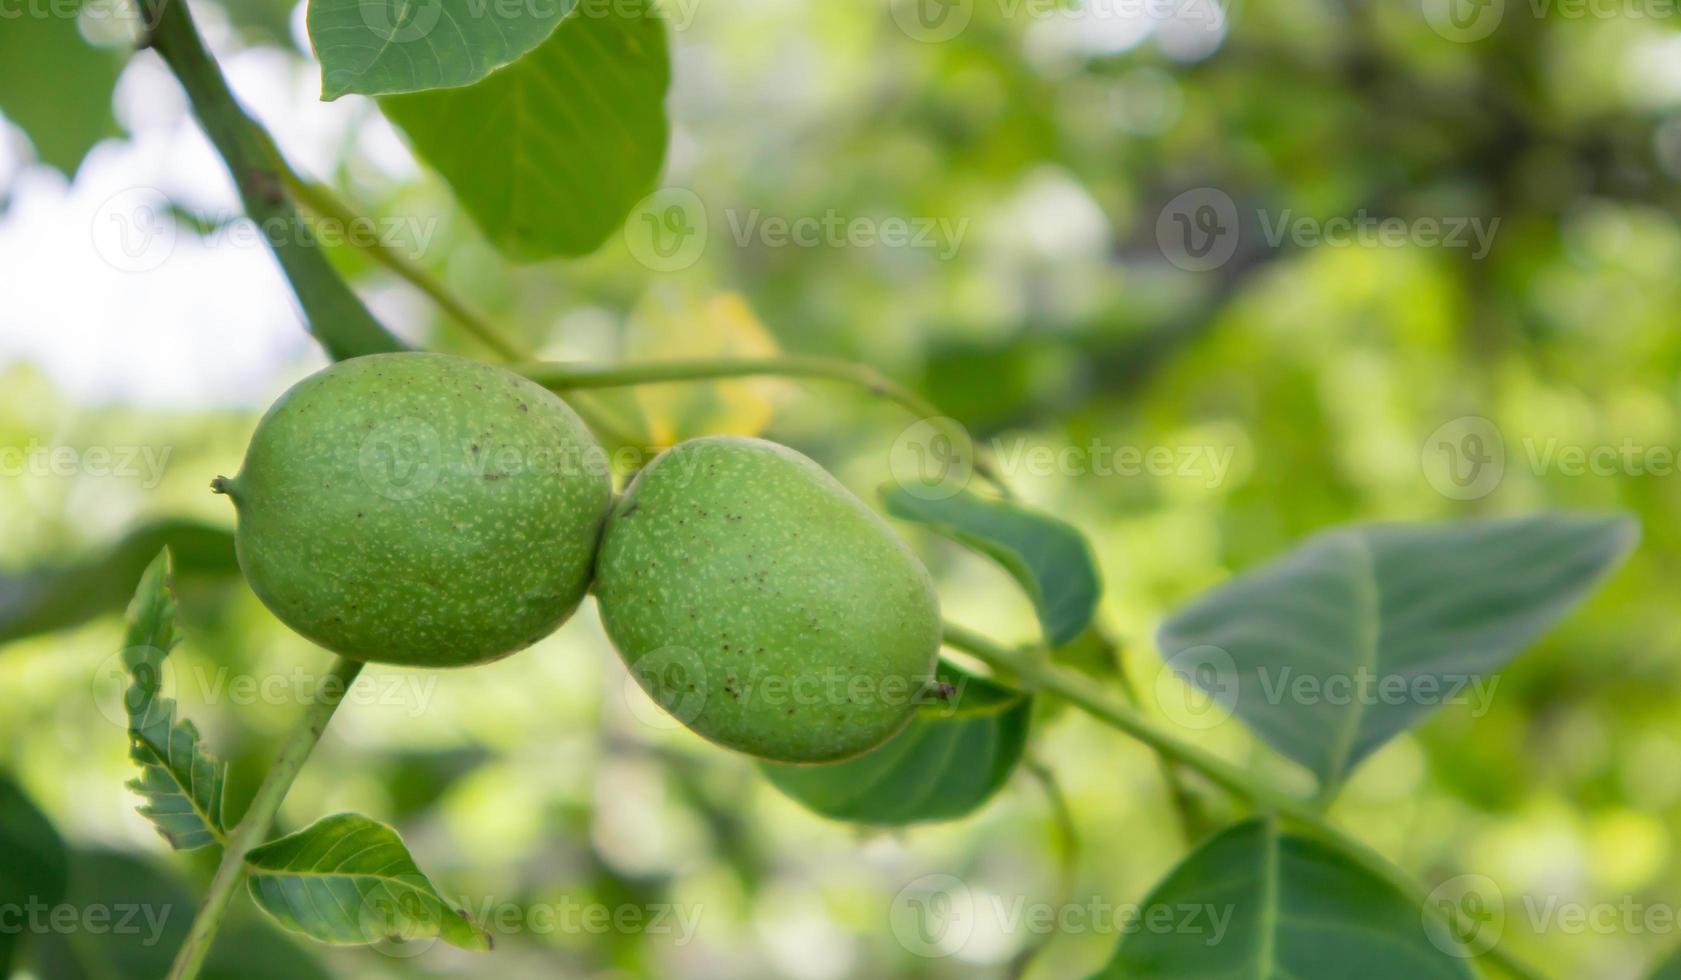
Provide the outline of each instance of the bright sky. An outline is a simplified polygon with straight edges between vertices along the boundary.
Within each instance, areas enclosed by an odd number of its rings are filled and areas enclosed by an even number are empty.
[[[0,190],[13,200],[0,223],[0,369],[21,360],[33,363],[75,400],[186,407],[221,405],[263,406],[291,382],[323,362],[271,257],[247,227],[204,241],[156,213],[163,194],[203,215],[236,215],[238,201],[222,165],[188,114],[181,92],[154,54],[137,55],[119,83],[117,116],[132,138],[102,142],[85,161],[73,187],[51,169],[35,166],[21,132],[0,122]],[[366,100],[353,97],[330,104],[317,102],[315,71],[269,49],[226,55],[226,29],[213,22],[202,24],[242,102],[265,122],[297,166],[307,173],[322,173],[334,150],[352,138],[375,164],[399,176],[414,170],[407,151]],[[216,12],[203,6],[201,20]]]
[[[13,201],[0,223],[0,368],[22,361],[34,364],[76,401],[182,408],[266,405],[288,385],[326,362],[308,335],[275,263],[247,224],[204,239],[181,228],[158,207],[166,198],[209,217],[238,215],[237,198],[222,165],[188,113],[183,94],[155,54],[135,56],[118,86],[115,111],[130,138],[103,142],[84,162],[73,187],[51,169],[33,166],[25,137],[0,117],[0,192]],[[410,178],[417,170],[411,154],[370,101],[357,95],[322,104],[316,66],[270,48],[231,53],[227,26],[216,6],[199,4],[194,15],[242,103],[263,121],[296,166],[306,174],[324,174],[349,144],[382,180]],[[1189,60],[1209,54],[1226,32],[1219,1],[1196,7],[1210,23],[1156,23],[1111,0],[1087,0],[1087,5],[1038,20],[1025,42],[1027,56],[1051,59],[1133,47],[1153,32],[1170,56]],[[363,294],[381,320],[402,334],[421,308],[412,293],[367,291]],[[300,2],[293,15],[293,37],[300,50],[308,50]]]

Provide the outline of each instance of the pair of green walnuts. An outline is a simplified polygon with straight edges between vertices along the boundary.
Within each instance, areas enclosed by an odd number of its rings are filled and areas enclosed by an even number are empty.
[[[937,602],[926,569],[884,521],[812,461],[788,448],[753,438],[704,438],[683,443],[654,458],[615,501],[606,455],[577,415],[550,391],[499,367],[441,354],[396,353],[350,359],[313,374],[286,392],[260,421],[238,476],[212,483],[236,505],[238,562],[255,593],[278,618],[308,639],[350,659],[423,667],[470,666],[505,657],[547,636],[571,615],[593,584],[608,637],[652,698],[701,735],[739,752],[783,762],[836,762],[878,747],[904,725],[932,679],[942,632]]]

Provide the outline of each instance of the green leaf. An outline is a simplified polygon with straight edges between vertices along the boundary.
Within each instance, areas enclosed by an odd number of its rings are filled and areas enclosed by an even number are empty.
[[[287,929],[333,945],[363,945],[394,937],[412,941],[437,937],[460,948],[483,951],[491,948],[490,936],[461,911],[448,904],[418,868],[395,830],[363,815],[347,813],[326,817],[298,832],[257,847],[247,855],[248,888],[256,904]]]
[[[74,12],[80,5],[45,4],[14,8],[0,33],[0,111],[28,135],[40,160],[73,178],[81,161],[100,139],[121,134],[112,110],[113,90],[127,54],[93,47],[82,38]]]
[[[1437,706],[1489,695],[1473,684],[1502,666],[1572,608],[1628,553],[1637,537],[1637,526],[1625,518],[1548,515],[1440,524],[1387,524],[1358,526],[1322,533],[1289,554],[1218,588],[1170,618],[1160,630],[1160,647],[1169,664],[1243,719],[1276,749],[1311,769],[1326,787],[1337,785],[1353,767],[1393,736],[1417,723]]]
[[[1032,599],[1047,645],[1058,648],[1079,638],[1092,621],[1101,593],[1101,581],[1089,543],[1076,527],[1050,516],[1007,501],[962,493],[941,499],[927,499],[894,484],[881,488],[884,507],[895,517],[922,525],[994,559],[1011,574]]]
[[[761,763],[761,770],[773,785],[808,808],[830,818],[872,825],[895,826],[960,818],[979,808],[1000,789],[1020,760],[1027,736],[1032,699],[1026,694],[974,676],[942,661],[936,674],[949,700],[919,706],[907,727],[887,743],[859,757],[839,763],[816,765]]]
[[[63,841],[50,821],[10,778],[0,773],[0,907],[21,910],[37,903],[50,908],[61,902],[68,888],[68,858]],[[13,928],[0,928],[0,977],[11,976],[19,941],[29,931]]]
[[[1681,980],[1681,950],[1678,950],[1656,967],[1651,975],[1649,980]]]
[[[1474,977],[1465,951],[1440,924],[1391,885],[1328,845],[1308,838],[1281,834],[1274,823],[1256,820],[1235,825],[1210,839],[1185,859],[1150,893],[1110,962],[1090,980],[1136,980],[1221,977],[1225,980],[1348,980],[1439,980]]]
[[[630,209],[649,192],[663,160],[668,135],[664,103],[670,75],[665,22],[649,0],[627,0],[609,5],[593,4],[562,21],[549,38],[520,60],[468,87],[380,98],[382,109],[407,134],[417,154],[440,173],[488,238],[511,259],[528,260],[588,254],[619,228]]]
[[[177,574],[184,578],[230,578],[239,572],[232,533],[224,529],[190,520],[164,519],[137,526],[112,546],[86,558],[13,573],[0,573],[0,644],[75,626],[99,615],[121,610],[134,584],[161,549],[169,547]]]
[[[175,626],[175,603],[170,591],[170,557],[166,549],[146,568],[129,609],[129,625],[122,653],[123,664],[132,679],[124,698],[129,724],[130,758],[141,767],[141,775],[126,785],[148,801],[138,809],[176,850],[187,850],[225,841],[222,809],[227,766],[203,750],[196,727],[186,719],[177,719],[175,701],[162,696],[164,662],[179,639]]]
[[[308,34],[322,67],[322,98],[329,101],[347,93],[382,95],[467,86],[519,58],[547,38],[575,6],[576,0],[523,0],[517,3],[477,0],[310,0],[307,15]]]

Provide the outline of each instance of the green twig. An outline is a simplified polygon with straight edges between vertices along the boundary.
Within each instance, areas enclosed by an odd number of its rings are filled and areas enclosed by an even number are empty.
[[[531,355],[515,342],[503,336],[496,326],[456,296],[426,270],[376,236],[346,235],[345,240],[423,293],[472,335],[504,361],[528,360]],[[285,185],[304,207],[320,216],[334,220],[347,229],[370,221],[325,185],[306,179],[281,158],[280,171]]]
[[[314,237],[285,192],[280,173],[280,159],[272,141],[237,103],[216,63],[204,47],[184,0],[140,0],[148,25],[146,43],[157,51],[183,87],[198,120],[228,168],[247,214],[261,232],[289,281],[312,332],[335,360],[402,349],[406,346],[384,328],[330,266]]]
[[[140,0],[147,23],[146,44],[156,50],[184,88],[197,118],[229,170],[249,218],[258,226],[292,288],[315,337],[335,360],[406,349],[404,344],[383,328],[334,270],[284,190],[280,176],[281,158],[269,135],[239,107],[220,70],[202,42],[184,0]],[[170,980],[191,980],[198,975],[243,872],[245,855],[266,837],[277,809],[362,664],[340,658],[318,687],[314,701],[285,744],[239,824],[229,833],[217,871],[169,974]]]
[[[346,235],[345,240],[428,297],[451,319],[505,362],[527,361],[533,358],[531,352],[509,337],[417,263],[376,237]],[[334,220],[347,229],[370,220],[325,185],[307,179],[292,168],[282,154],[275,155],[282,179],[293,195],[304,207],[320,216]],[[597,434],[622,445],[643,446],[649,441],[632,426],[604,407],[587,398],[575,396],[568,402]]]
[[[1203,837],[1207,829],[1207,816],[1202,807],[1201,801],[1186,784],[1181,773],[1181,764],[1158,753],[1157,762],[1179,821],[1182,837],[1187,845],[1194,844]],[[1126,670],[1125,664],[1116,659],[1120,690],[1134,709],[1142,706],[1141,696]]]
[[[888,379],[867,365],[822,358],[723,359],[660,362],[652,364],[595,366],[531,361],[531,355],[424,269],[376,237],[346,236],[358,249],[426,295],[462,327],[504,360],[530,362],[516,366],[523,374],[557,391],[618,387],[654,383],[762,375],[818,377],[857,385],[902,407],[936,426],[956,445],[970,445],[969,434],[915,392]],[[282,182],[306,208],[347,227],[369,220],[325,185],[304,178],[277,153],[272,155]],[[573,398],[573,404],[593,427],[606,431],[625,444],[640,444],[627,426],[595,405]],[[977,446],[972,454],[975,470],[1007,496],[1011,493],[989,456]]]
[[[967,430],[909,388],[897,384],[867,365],[831,358],[789,356],[770,358],[720,358],[599,365],[570,362],[536,362],[516,365],[514,370],[556,391],[635,386],[639,385],[756,376],[770,376],[818,378],[857,386],[898,405],[939,429],[956,446],[970,446],[973,469],[1007,498],[1013,495],[985,447],[972,441]]]
[[[195,114],[234,179],[247,214],[262,232],[298,299],[313,334],[334,360],[407,349],[406,345],[380,325],[331,264],[286,190],[317,214],[348,225],[359,218],[355,211],[325,188],[307,181],[293,171],[266,131],[239,106],[213,58],[205,48],[183,0],[140,0],[150,25],[145,43],[158,52],[185,90]],[[402,254],[381,245],[370,250],[370,255],[422,291],[469,331],[507,361],[529,360],[530,354],[505,338],[487,321]],[[627,445],[642,445],[647,441],[599,405],[573,400],[573,406],[591,427]]]
[[[1329,822],[1314,803],[1284,793],[1209,752],[1183,740],[1100,692],[1089,680],[1048,663],[1036,653],[1014,651],[964,627],[946,623],[945,643],[1008,673],[1026,689],[1054,694],[1100,721],[1145,743],[1162,755],[1197,771],[1216,784],[1251,803],[1256,809],[1285,817],[1336,845],[1358,864],[1392,885],[1431,914],[1441,915],[1441,910],[1427,902],[1424,890],[1370,847]],[[1482,954],[1511,975],[1528,980],[1542,980],[1544,975],[1496,945]],[[1474,936],[1481,926],[1465,919],[1456,907],[1447,913],[1457,934]]]
[[[246,853],[265,840],[280,805],[301,768],[325,730],[344,695],[363,667],[361,662],[336,657],[332,670],[318,684],[313,701],[289,736],[240,821],[230,833],[203,902],[174,961],[168,980],[191,980],[197,976],[210,949],[233,894],[243,876]]]

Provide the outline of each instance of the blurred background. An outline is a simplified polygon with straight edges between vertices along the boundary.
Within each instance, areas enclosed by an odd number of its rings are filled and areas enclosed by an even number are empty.
[[[994,449],[1018,493],[1088,531],[1107,579],[1102,615],[1151,714],[1180,723],[1152,638],[1162,617],[1201,590],[1331,524],[1580,508],[1623,508],[1643,521],[1643,544],[1605,589],[1507,669],[1487,703],[1448,706],[1364,766],[1332,814],[1427,885],[1484,875],[1505,899],[1504,943],[1560,976],[1638,977],[1681,940],[1681,624],[1670,589],[1681,569],[1681,10],[1659,0],[1146,2],[672,0],[672,143],[656,197],[590,258],[515,267],[498,256],[367,98],[322,103],[299,2],[193,0],[192,9],[238,94],[296,166],[372,215],[389,244],[543,358],[601,360],[783,351],[858,359],[919,390]],[[956,824],[867,833],[808,814],[732,756],[665,720],[628,679],[587,604],[559,633],[510,660],[460,673],[371,668],[281,809],[281,830],[345,809],[393,821],[442,892],[491,920],[494,959],[446,948],[305,949],[263,924],[244,897],[212,970],[231,977],[880,978],[1006,976],[1029,948],[1028,977],[1082,977],[1108,959],[1117,907],[1137,902],[1186,849],[1157,767],[1141,747],[1073,712],[1041,712],[1030,754],[1061,783],[1077,837],[1071,902],[1060,894],[1067,828],[1026,770],[981,813]],[[259,412],[290,384],[326,363],[172,78],[153,54],[129,55],[133,16],[91,1],[72,34],[31,16],[0,19],[0,606],[0,763],[69,847],[68,906],[145,902],[167,921],[128,932],[75,923],[25,936],[25,976],[156,977],[174,953],[214,855],[172,853],[134,809],[119,696],[120,606],[156,545],[232,523],[207,481],[236,469]],[[326,655],[279,625],[211,550],[181,573],[185,644],[172,659],[174,694],[232,768],[230,810],[241,810]],[[893,474],[895,441],[913,420],[890,405],[818,381],[652,387],[606,400],[656,447],[699,432],[763,433],[815,456],[867,499]],[[1032,609],[997,567],[906,529],[935,572],[948,616],[1009,642],[1034,636]],[[423,296],[353,248],[331,254],[385,323],[414,344],[489,358]],[[954,875],[977,906],[973,929],[931,945],[917,936],[903,896],[928,875]],[[1307,778],[1229,721],[1185,736],[1300,789]],[[1079,907],[1052,936],[1010,911]],[[676,206],[684,250],[655,247]],[[1232,804],[1193,782],[1216,818]],[[1545,910],[1586,909],[1585,926]]]

